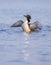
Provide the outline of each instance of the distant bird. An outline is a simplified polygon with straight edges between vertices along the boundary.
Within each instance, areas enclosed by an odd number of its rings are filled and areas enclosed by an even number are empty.
[[[22,27],[23,31],[26,31],[24,32],[29,33],[36,30],[37,29],[41,29],[42,28],[40,23],[38,21],[32,22],[34,23],[29,23],[31,18],[31,16],[29,15],[24,15],[25,18],[26,16],[26,21],[24,22],[21,20],[18,21],[11,26],[12,27]]]

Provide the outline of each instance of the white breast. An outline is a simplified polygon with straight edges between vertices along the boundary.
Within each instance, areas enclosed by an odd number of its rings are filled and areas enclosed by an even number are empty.
[[[28,24],[28,21],[25,21],[22,26],[23,30],[28,33],[32,32],[31,31]]]

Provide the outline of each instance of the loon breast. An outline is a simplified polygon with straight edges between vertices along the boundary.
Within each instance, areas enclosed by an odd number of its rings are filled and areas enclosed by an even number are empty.
[[[30,33],[31,32],[28,22],[27,21],[22,24],[22,28],[25,32]]]

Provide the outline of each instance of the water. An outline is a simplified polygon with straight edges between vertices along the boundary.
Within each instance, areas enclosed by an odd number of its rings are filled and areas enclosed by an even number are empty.
[[[16,0],[6,0],[8,1],[4,0],[5,1],[1,0],[0,1],[0,65],[51,65],[51,6],[50,8],[51,4],[51,1],[49,0],[44,1],[44,0],[43,1],[37,0],[39,1],[35,0],[21,0],[23,1],[19,0],[20,1]],[[42,24],[42,30],[37,31],[35,32],[30,33],[32,34],[27,34],[21,30],[23,29],[21,28],[11,28],[10,26],[15,22],[20,19],[25,20],[24,16],[23,15],[25,14],[29,14],[33,17],[32,18],[31,22],[33,22],[37,20]]]

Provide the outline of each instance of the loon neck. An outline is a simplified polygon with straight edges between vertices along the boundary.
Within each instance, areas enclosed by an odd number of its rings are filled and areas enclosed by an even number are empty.
[[[29,24],[30,20],[31,19],[28,19],[24,22],[28,24]]]
[[[30,19],[27,19],[28,22],[30,22]]]

